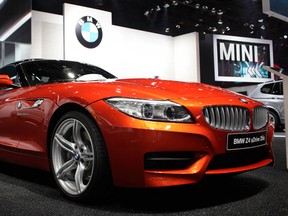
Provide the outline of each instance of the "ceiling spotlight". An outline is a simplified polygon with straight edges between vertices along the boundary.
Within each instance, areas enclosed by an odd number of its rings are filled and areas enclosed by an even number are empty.
[[[201,24],[197,23],[196,22],[195,27],[199,27],[199,25]]]
[[[218,9],[217,15],[223,15],[223,11],[220,9],[219,11]]]
[[[253,34],[254,32],[255,31],[251,31],[250,34]]]
[[[164,8],[168,8],[170,5],[167,3],[163,5]]]
[[[167,33],[169,33],[170,32],[170,28],[166,28],[165,31]]]
[[[264,30],[266,29],[264,24],[263,26],[262,24],[261,29]]]
[[[252,29],[254,28],[254,24],[250,24],[249,26],[251,30]]]
[[[148,10],[144,12],[144,15],[147,16],[149,15],[149,11]]]
[[[211,11],[212,14],[216,14],[216,8],[212,8]]]
[[[217,28],[215,27],[209,27],[208,30],[214,32],[218,31],[217,30]]]
[[[178,4],[178,2],[176,1],[172,1],[172,5],[175,6],[179,5]]]
[[[205,11],[208,10],[208,6],[204,5],[203,7],[202,5],[202,9]]]
[[[285,38],[283,39],[287,39],[288,37],[287,35],[282,36]]]
[[[178,24],[177,26],[176,24],[176,28],[179,29],[182,27]]]
[[[218,24],[222,25],[223,23],[223,22],[220,18],[218,21]]]
[[[258,22],[261,23],[265,20],[262,19],[259,19]]]
[[[195,4],[195,8],[198,9],[200,8],[200,4]]]
[[[230,31],[230,27],[228,25],[226,28],[226,31]]]
[[[156,11],[160,11],[161,9],[159,5],[156,6]]]

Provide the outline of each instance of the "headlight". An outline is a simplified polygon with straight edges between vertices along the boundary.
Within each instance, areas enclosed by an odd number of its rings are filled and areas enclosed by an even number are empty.
[[[149,120],[161,121],[180,122],[193,123],[194,121],[192,117],[186,109],[186,108],[179,104],[169,101],[144,100],[137,99],[123,98],[111,98],[104,100],[109,104],[124,113],[131,116],[142,119]]]

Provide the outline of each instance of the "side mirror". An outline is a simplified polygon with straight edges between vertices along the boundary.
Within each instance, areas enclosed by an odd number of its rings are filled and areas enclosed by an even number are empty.
[[[9,76],[5,74],[1,75],[0,76],[0,87],[4,88],[7,87],[11,86],[13,83],[13,82]]]

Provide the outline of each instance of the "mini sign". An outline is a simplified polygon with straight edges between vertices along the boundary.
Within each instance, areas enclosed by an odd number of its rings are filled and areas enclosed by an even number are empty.
[[[214,35],[213,38],[214,60],[214,64],[215,80],[218,81],[243,82],[262,82],[267,81],[273,79],[273,75],[267,71],[262,68],[263,65],[273,65],[273,56],[272,41],[270,40],[247,38],[241,37],[237,37],[222,35]]]

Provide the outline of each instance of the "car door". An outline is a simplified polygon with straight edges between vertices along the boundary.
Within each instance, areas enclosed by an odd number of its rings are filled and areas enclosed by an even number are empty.
[[[37,87],[27,87],[19,91],[17,109],[16,111],[18,128],[20,137],[19,144],[18,148],[27,151],[31,151],[37,153],[45,152],[46,146],[46,135],[48,123],[45,121],[47,115],[49,115],[50,110],[52,102],[42,97],[38,97],[33,95],[34,89]]]
[[[22,89],[18,91],[16,114],[17,118],[16,121],[18,125],[17,127],[19,131],[19,143],[18,148],[24,151],[33,152],[34,155],[41,156],[45,156],[47,148],[47,131],[49,120],[52,114],[53,110],[54,102],[46,96],[50,93],[49,87],[40,85],[42,80],[40,79],[47,79],[47,77],[38,76],[41,72],[39,68],[38,68],[30,62],[25,63],[21,64],[21,73],[23,73],[22,77],[25,75],[26,80],[28,80],[30,84],[26,84]],[[31,82],[34,80],[36,82]]]
[[[1,88],[0,91],[0,147],[7,149],[7,147],[17,147],[19,138],[18,137],[17,123],[16,122],[17,117],[16,110],[18,102],[18,94],[19,88],[12,88],[8,87],[10,88]],[[16,70],[13,66],[9,67],[5,67],[0,70],[0,74],[6,74],[10,76],[15,78],[16,72],[17,74]]]

